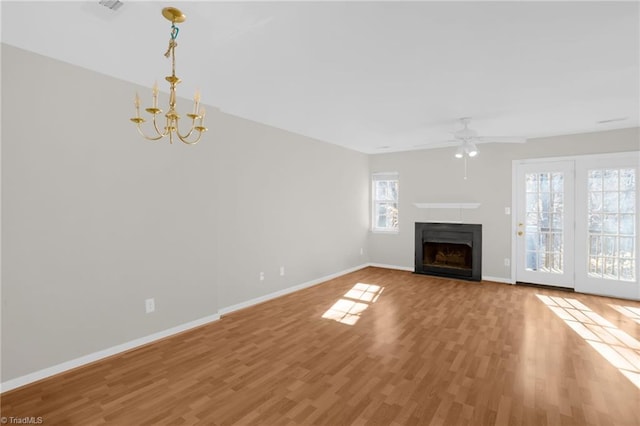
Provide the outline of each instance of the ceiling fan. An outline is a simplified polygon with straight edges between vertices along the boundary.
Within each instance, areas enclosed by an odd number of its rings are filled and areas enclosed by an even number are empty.
[[[447,141],[448,142],[454,142],[458,144],[455,154],[455,158],[463,158],[465,155],[471,158],[477,156],[479,152],[476,144],[481,143],[522,143],[526,142],[526,138],[516,137],[490,136],[479,136],[477,132],[469,127],[470,117],[464,117],[459,119],[463,128],[453,133],[454,139]]]

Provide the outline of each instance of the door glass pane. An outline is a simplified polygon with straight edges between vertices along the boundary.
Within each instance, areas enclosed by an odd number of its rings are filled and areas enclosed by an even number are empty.
[[[633,213],[635,210],[636,200],[634,191],[625,191],[620,193],[620,212],[625,213]]]
[[[553,193],[560,194],[564,193],[563,192],[563,186],[564,182],[562,173],[552,173],[552,181]]]
[[[635,256],[634,243],[634,237],[619,237],[619,247],[620,253],[619,251],[620,258],[627,258],[631,259]]]
[[[537,192],[537,186],[538,188],[537,181],[537,176],[534,174],[527,174],[525,178],[526,192],[529,193],[533,193]]]
[[[635,169],[622,169],[619,171],[620,175],[620,191],[627,191],[629,190],[634,191],[636,187],[635,180],[636,182]]]
[[[589,192],[597,191],[601,191],[602,189],[602,170],[592,170],[589,175],[588,178],[588,188]]]
[[[617,241],[616,237],[608,236],[604,236],[603,239],[603,247],[604,255],[610,257],[616,256],[617,254]]]
[[[603,229],[604,234],[617,234],[618,226],[618,215],[616,214],[605,214],[604,216]]]
[[[589,232],[597,233],[601,231],[602,229],[602,215],[596,214],[593,214],[589,215]]]
[[[621,214],[619,220],[620,231],[620,235],[635,235],[635,215],[629,214]]]
[[[612,169],[602,169],[603,181],[603,187],[604,191],[615,191],[619,190],[618,181],[618,170]]]
[[[538,192],[540,193],[544,193],[548,194],[550,191],[550,173],[539,173],[538,175],[539,179],[539,183],[540,187]]]
[[[608,191],[609,192],[604,192],[603,201],[604,212],[618,212],[618,192]]]
[[[602,237],[598,235],[591,235],[589,240],[590,242],[590,253],[597,256],[602,254]]]
[[[603,202],[602,197],[602,192],[590,192],[589,197],[589,210],[592,212],[601,212],[602,210],[602,206]]]
[[[563,210],[563,204],[564,202],[563,197],[563,193],[559,192],[556,192],[552,193],[552,211],[561,213]]]
[[[564,174],[559,172],[529,173],[525,175],[526,204],[525,249],[525,268],[529,271],[556,273],[560,274],[564,271],[563,260],[563,250],[564,234],[563,230],[564,214],[563,194],[564,188]]]
[[[589,170],[588,175],[588,201],[587,206],[588,224],[588,252],[589,260],[587,268],[589,276],[613,280],[630,281],[636,281],[635,249],[636,233],[635,225],[636,221],[636,169],[623,168],[625,169],[605,169]]]

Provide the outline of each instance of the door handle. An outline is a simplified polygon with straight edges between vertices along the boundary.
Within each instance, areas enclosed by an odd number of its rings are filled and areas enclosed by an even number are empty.
[[[518,236],[522,236],[523,235],[523,231],[518,231],[517,235],[518,233]]]

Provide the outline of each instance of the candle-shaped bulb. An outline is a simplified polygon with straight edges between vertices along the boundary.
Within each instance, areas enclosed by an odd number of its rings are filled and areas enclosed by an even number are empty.
[[[157,108],[157,101],[159,89],[158,86],[157,82],[156,80],[152,89],[153,97],[153,108]]]
[[[198,114],[198,109],[200,101],[200,94],[198,90],[197,89],[194,95],[194,103],[193,114]]]
[[[134,104],[136,108],[139,108],[140,104],[140,99],[138,93],[136,92],[134,100]]]
[[[199,113],[200,117],[200,126],[203,126],[203,123],[206,111],[205,112],[205,108],[201,108]]]

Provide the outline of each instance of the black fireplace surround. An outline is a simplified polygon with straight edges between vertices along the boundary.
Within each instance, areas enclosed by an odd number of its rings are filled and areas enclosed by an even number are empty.
[[[482,224],[436,223],[415,223],[415,273],[477,281],[481,281],[482,247]]]

